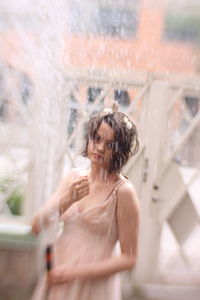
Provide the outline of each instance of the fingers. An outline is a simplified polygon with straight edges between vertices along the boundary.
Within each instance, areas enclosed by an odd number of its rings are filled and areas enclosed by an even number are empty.
[[[70,192],[73,202],[76,201],[77,201],[84,197],[88,194],[89,194],[90,188],[88,177],[89,176],[81,176],[72,183],[70,188]]]
[[[86,186],[86,188],[81,186],[77,186],[76,189],[77,200],[79,200],[88,194],[89,194],[89,187],[87,188]]]
[[[84,188],[80,189],[79,193],[81,198],[82,198],[89,194],[89,186],[88,188]]]
[[[85,189],[85,190],[89,189],[89,181],[87,176],[83,176],[85,177],[82,177],[78,179],[74,182],[74,187],[79,190]]]
[[[40,230],[39,221],[39,217],[35,217],[31,225],[32,225],[32,230],[33,234],[37,235],[38,233],[39,235]]]
[[[74,182],[75,186],[76,184],[79,185],[89,185],[89,183],[88,176],[82,176],[75,181]]]
[[[76,194],[76,200],[79,200],[84,197],[88,194],[89,194],[89,189],[90,191],[89,185],[89,181],[87,176],[82,176],[73,183],[75,192]]]

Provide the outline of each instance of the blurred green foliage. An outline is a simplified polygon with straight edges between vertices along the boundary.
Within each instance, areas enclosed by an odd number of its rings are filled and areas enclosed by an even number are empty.
[[[22,205],[24,198],[23,194],[22,193],[19,189],[15,189],[17,190],[14,190],[11,196],[7,199],[7,203],[12,214],[15,215],[21,215],[22,209]]]
[[[14,187],[9,194],[9,195],[6,200],[8,206],[10,210],[13,215],[21,215],[22,211],[22,206],[24,199],[24,194],[21,187],[19,186],[15,187]],[[13,186],[14,179],[10,177],[5,177],[0,179],[0,193],[6,194],[6,193],[11,187],[12,184]]]

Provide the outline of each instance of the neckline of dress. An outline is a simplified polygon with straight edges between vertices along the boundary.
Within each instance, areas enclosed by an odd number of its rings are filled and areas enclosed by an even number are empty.
[[[82,211],[80,210],[78,204],[77,206],[78,202],[79,201],[75,202],[77,204],[75,205],[77,210],[79,214],[83,214],[89,211],[102,205],[105,205],[111,197],[113,194],[117,186],[121,183],[127,181],[124,179],[119,178],[121,179],[117,180],[113,188],[110,192],[106,198],[106,200],[102,201],[99,202],[95,204],[90,207],[87,208]]]

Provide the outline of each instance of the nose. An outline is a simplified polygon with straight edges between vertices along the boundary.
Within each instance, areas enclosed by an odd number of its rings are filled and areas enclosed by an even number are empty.
[[[103,141],[98,144],[97,149],[98,151],[103,153],[105,149],[105,143]]]

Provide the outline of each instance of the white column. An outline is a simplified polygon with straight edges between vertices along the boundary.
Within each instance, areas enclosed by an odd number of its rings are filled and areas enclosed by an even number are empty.
[[[156,206],[156,203],[153,199],[157,190],[153,189],[162,164],[162,159],[166,146],[167,111],[166,109],[168,104],[168,90],[167,83],[159,80],[157,80],[152,83],[148,96],[143,119],[141,126],[145,146],[144,157],[144,171],[143,182],[141,187],[139,196],[141,203],[141,220],[139,240],[139,253],[137,265],[133,274],[134,282],[140,283],[151,282],[155,280],[156,276],[156,268],[159,251],[160,236],[161,230],[161,225],[158,221],[158,210]]]

